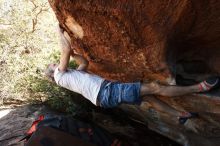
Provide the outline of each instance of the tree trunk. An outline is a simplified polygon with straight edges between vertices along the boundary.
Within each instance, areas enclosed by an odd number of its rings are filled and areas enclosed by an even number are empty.
[[[67,0],[63,1],[55,0],[49,0],[50,4],[54,11],[61,26],[67,31],[71,38],[74,49],[89,60],[89,70],[94,73],[108,79],[128,82],[133,81],[157,80],[166,84],[170,83],[170,77],[176,77],[177,84],[188,85],[200,81],[211,75],[216,75],[220,73],[220,1],[212,0],[196,0],[192,1],[188,0],[174,0],[170,1],[164,0],[142,0],[138,1],[132,0]],[[183,110],[199,112],[200,119],[191,120],[183,126],[177,123],[177,119],[165,113],[158,112],[155,109],[149,108],[148,103],[144,103],[140,106],[124,105],[120,107],[133,118],[138,120],[144,123],[148,123],[150,128],[184,145],[217,145],[220,141],[220,103],[218,90],[212,96],[199,94],[173,98],[167,97],[157,97],[179,110]]]

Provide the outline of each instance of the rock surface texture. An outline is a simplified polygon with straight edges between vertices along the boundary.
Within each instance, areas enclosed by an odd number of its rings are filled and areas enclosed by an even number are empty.
[[[22,107],[18,108],[14,108],[10,109],[0,110],[0,135],[0,145],[3,146],[24,146],[25,142],[20,140],[25,137],[24,136],[25,132],[30,128],[32,123],[39,115],[46,114],[53,114],[56,112],[53,112],[44,106],[29,105]]]
[[[47,115],[56,116],[60,115],[64,116],[64,113],[60,113],[56,111],[52,111],[51,109],[44,105],[25,105],[20,107],[8,109],[0,110],[0,146],[24,146],[25,141],[19,141],[24,137],[24,133],[28,131],[31,126],[32,122],[37,119],[39,115]],[[114,136],[120,135],[120,139],[124,142],[130,146],[139,146],[145,145],[156,146],[160,145],[171,146],[178,146],[178,144],[165,137],[162,136],[148,129],[147,127],[141,126],[138,127],[132,124],[132,125],[127,122],[126,124],[111,117],[107,114],[100,112],[95,112],[91,113],[86,113],[86,118],[90,124],[94,123],[94,122],[108,131],[111,131]],[[82,115],[82,113],[79,114]]]
[[[220,1],[214,0],[180,0],[142,0],[138,1],[134,0],[69,0],[62,1],[56,0],[49,0],[50,4],[54,11],[61,26],[67,31],[71,38],[74,49],[88,59],[90,64],[88,69],[92,72],[108,79],[128,82],[133,81],[157,80],[166,84],[170,83],[170,77],[176,77],[177,83],[185,85],[200,81],[210,75],[220,75]],[[165,113],[158,112],[156,109],[151,109],[148,103],[144,103],[140,106],[135,106],[123,105],[119,107],[132,116],[131,117],[145,123],[146,122],[150,128],[184,145],[218,145],[220,142],[220,100],[218,97],[218,91],[213,95],[191,95],[173,98],[167,97],[157,97],[164,101],[175,108],[181,110],[200,112],[200,118],[188,121],[184,126],[178,124],[176,119]]]

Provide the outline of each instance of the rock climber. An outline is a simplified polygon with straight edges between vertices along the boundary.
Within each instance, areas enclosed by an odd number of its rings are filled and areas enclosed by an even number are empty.
[[[87,68],[89,63],[85,58],[78,54],[74,52],[71,46],[71,40],[67,32],[60,28],[59,33],[60,33],[61,45],[62,48],[61,53],[60,64],[49,64],[46,70],[46,75],[53,80],[60,86],[83,95],[87,99],[91,101],[94,105],[99,106],[105,108],[112,108],[117,106],[122,103],[133,104],[141,104],[142,101],[147,101],[155,108],[160,111],[166,112],[174,116],[178,117],[180,123],[183,124],[189,119],[199,116],[195,113],[182,111],[178,111],[159,99],[148,95],[158,95],[172,97],[195,93],[208,91],[216,87],[219,83],[219,78],[215,77],[208,78],[208,79],[197,84],[189,86],[180,86],[162,85],[156,82],[146,83],[137,82],[133,83],[127,83],[115,82],[109,81],[101,77],[87,72]],[[68,68],[69,61],[71,56],[74,58],[79,65],[77,69],[72,69]]]

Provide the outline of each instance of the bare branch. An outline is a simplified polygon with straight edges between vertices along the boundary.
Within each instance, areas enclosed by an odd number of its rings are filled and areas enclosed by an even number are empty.
[[[32,29],[31,33],[34,33],[36,30],[36,26],[38,22],[38,18],[41,13],[45,11],[48,11],[50,9],[47,7],[47,3],[44,3],[40,5],[40,9],[39,12],[37,12],[35,16],[32,20]],[[33,10],[31,11],[36,11],[38,7],[39,9],[39,7],[35,2],[35,0],[30,0],[30,1],[34,6]]]
[[[36,30],[37,20],[38,19],[32,19],[32,32],[31,30],[32,33]]]
[[[31,11],[35,11],[38,7],[35,2],[34,0],[30,0],[30,1],[34,6],[33,10]]]
[[[34,33],[36,31],[36,27],[38,20],[39,15],[43,12],[46,11],[48,11],[48,9],[44,9],[42,7],[36,15],[34,19],[32,19],[32,29],[31,33]]]

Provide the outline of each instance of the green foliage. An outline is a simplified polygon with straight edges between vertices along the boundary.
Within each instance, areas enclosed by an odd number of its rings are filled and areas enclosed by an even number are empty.
[[[30,94],[28,98],[28,101],[32,103],[45,102],[49,104],[53,109],[60,110],[71,113],[73,114],[76,110],[79,107],[72,101],[72,97],[78,96],[77,94],[64,89],[58,86],[53,82],[46,80],[48,79],[36,77],[30,76],[27,80],[29,84],[30,85],[28,89]]]
[[[57,35],[58,34],[56,30],[58,25],[53,11],[51,10],[47,0],[21,0],[17,1],[11,0],[0,0],[0,54],[0,79],[0,105],[4,105],[4,101],[15,99],[25,102],[35,102],[33,103],[45,102],[49,104],[54,108],[73,113],[78,107],[70,98],[78,95],[59,87],[45,78],[44,71],[46,67],[49,63],[55,63],[59,61],[60,52],[59,39]],[[72,68],[77,66],[73,61],[69,64]]]
[[[72,68],[77,68],[78,65],[77,65],[75,61],[71,60],[69,63],[69,67]]]

